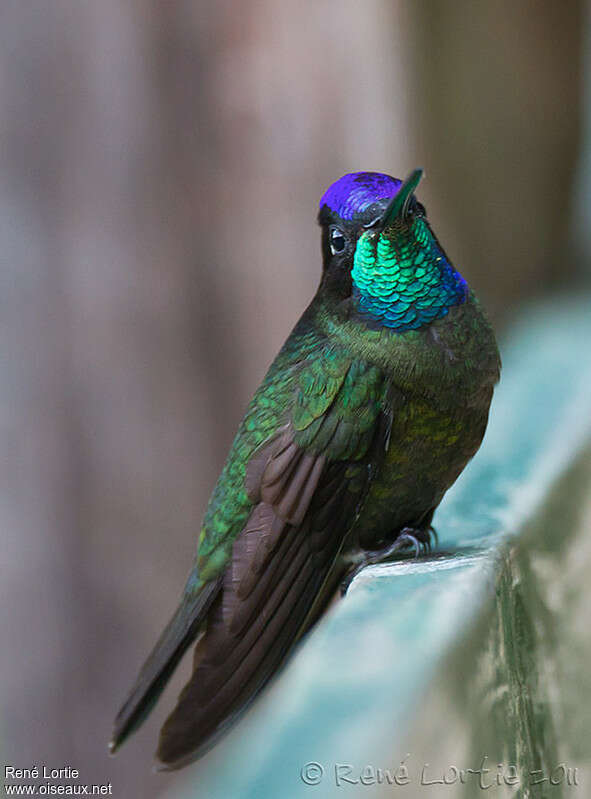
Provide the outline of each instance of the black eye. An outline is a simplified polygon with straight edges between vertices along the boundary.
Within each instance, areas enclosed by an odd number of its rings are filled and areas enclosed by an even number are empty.
[[[426,212],[425,208],[422,203],[416,200],[413,195],[410,201],[407,211],[407,216],[426,216]]]
[[[331,251],[333,255],[343,253],[346,247],[346,238],[344,234],[341,230],[337,228],[333,228],[330,232],[330,243]]]

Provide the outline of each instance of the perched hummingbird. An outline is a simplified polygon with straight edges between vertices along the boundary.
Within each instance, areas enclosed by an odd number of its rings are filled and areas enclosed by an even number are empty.
[[[178,608],[140,672],[128,698],[116,718],[111,748],[113,752],[147,715],[186,649],[196,640],[193,673],[161,731],[157,756],[165,768],[177,768],[197,758],[229,727],[275,673],[296,642],[319,615],[339,584],[366,563],[373,563],[404,547],[428,546],[434,510],[478,448],[485,432],[493,389],[499,377],[500,361],[494,334],[476,298],[441,247],[414,192],[423,173],[416,168],[404,182],[381,173],[363,172],[344,175],[328,189],[320,201],[323,271],[318,291],[279,353],[249,405],[205,513],[196,558]]]

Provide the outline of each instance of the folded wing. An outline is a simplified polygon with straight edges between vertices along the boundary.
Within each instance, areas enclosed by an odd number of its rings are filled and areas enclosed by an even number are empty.
[[[330,595],[330,588],[340,576],[336,563],[344,539],[355,518],[384,451],[389,432],[388,415],[384,413],[384,379],[379,371],[360,362],[340,361],[339,369],[331,360],[318,358],[301,371],[289,419],[251,458],[246,471],[246,490],[253,504],[249,518],[233,544],[232,557],[223,574],[221,588],[209,611],[206,632],[196,645],[193,674],[161,732],[157,757],[168,768],[180,767],[207,750],[247,706],[274,673]]]

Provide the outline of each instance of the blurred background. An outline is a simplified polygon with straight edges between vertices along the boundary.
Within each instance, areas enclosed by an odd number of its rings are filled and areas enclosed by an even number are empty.
[[[258,0],[103,0],[99,3],[4,1],[0,13],[0,282],[0,429],[2,433],[0,491],[0,750],[6,763],[77,768],[84,783],[112,783],[115,797],[159,797],[179,778],[150,772],[157,731],[184,678],[178,675],[153,716],[114,760],[106,755],[112,720],[139,667],[174,608],[193,556],[201,516],[245,406],[275,353],[315,291],[320,272],[319,230],[314,226],[318,200],[327,186],[346,171],[377,170],[403,177],[418,164],[427,171],[419,193],[443,245],[502,328],[525,300],[574,284],[584,276],[587,250],[584,177],[591,174],[586,148],[585,61],[587,6],[583,1],[467,0]]]

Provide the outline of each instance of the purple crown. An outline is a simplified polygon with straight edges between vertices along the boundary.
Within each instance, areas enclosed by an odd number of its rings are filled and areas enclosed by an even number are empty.
[[[394,197],[402,186],[402,181],[385,174],[374,172],[357,172],[345,175],[331,185],[320,200],[320,208],[326,205],[344,220],[351,220],[356,213],[362,213],[371,205],[383,199],[388,199]]]

